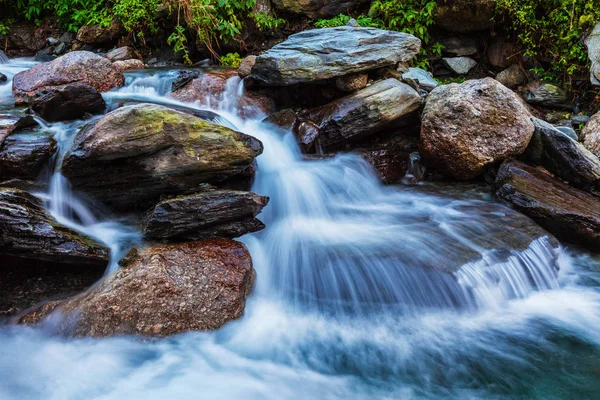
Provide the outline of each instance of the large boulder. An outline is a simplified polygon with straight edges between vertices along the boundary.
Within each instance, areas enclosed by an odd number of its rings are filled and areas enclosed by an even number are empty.
[[[76,36],[77,41],[85,44],[94,45],[105,45],[116,41],[126,32],[124,26],[115,18],[108,27],[102,27],[98,25],[85,25],[80,28],[79,29]]]
[[[390,77],[355,93],[337,100],[324,106],[309,110],[300,114],[298,127],[296,132],[302,143],[309,148],[316,140],[323,149],[337,148],[364,138],[391,127],[405,117],[417,110],[421,105],[421,97],[413,88]]]
[[[10,134],[0,146],[0,181],[11,179],[35,180],[56,150],[56,143],[52,137],[45,133],[37,132]]]
[[[589,150],[599,155],[600,155],[600,112],[592,116],[592,117],[586,124],[582,132],[581,138],[583,141],[585,147]]]
[[[268,203],[269,198],[249,192],[209,188],[195,194],[181,196],[161,201],[148,212],[143,221],[143,233],[144,237],[157,240],[201,240],[219,238],[235,238],[251,232],[255,232],[264,228],[264,224],[259,220],[255,218]]]
[[[530,114],[518,97],[510,90],[491,78],[466,81],[462,84],[452,84],[438,87],[429,95],[422,117],[420,151],[426,163],[446,175],[459,179],[468,180],[482,174],[487,166],[519,154],[525,150],[534,132],[534,126],[530,118]]]
[[[585,40],[588,52],[588,56],[591,62],[590,76],[591,84],[600,86],[600,24],[599,22]]]
[[[96,88],[101,93],[122,86],[124,82],[124,75],[118,68],[114,67],[110,61],[105,58],[88,51],[74,51],[49,62],[39,64],[28,70],[16,74],[13,79],[13,93],[15,97],[29,97],[34,95],[36,91],[72,83],[80,82]]]
[[[550,124],[534,117],[535,132],[525,154],[530,161],[537,165],[541,165],[558,177],[581,189],[595,189],[600,190],[600,160],[582,145]]]
[[[59,86],[51,87],[36,91],[34,95],[29,98],[29,104],[32,110],[47,121],[74,120],[80,118],[86,113],[95,114],[102,113],[106,107],[103,97],[97,89],[86,84],[77,82]]]
[[[495,14],[496,3],[492,0],[447,0],[449,1],[439,2],[434,11],[434,20],[439,27],[450,32],[467,33],[485,30],[489,29],[493,24],[493,18]]]
[[[166,107],[149,104],[139,104],[120,108],[106,115],[95,124],[82,129],[75,139],[72,149],[66,154],[61,170],[74,187],[115,208],[128,209],[139,203],[155,202],[161,194],[192,192],[200,183],[222,181],[245,170],[262,151],[262,144],[257,139],[230,129]]]
[[[571,187],[555,179],[546,171],[532,167],[517,161],[507,161],[500,167],[495,184],[495,192],[497,197],[505,201],[517,210],[527,215],[547,230],[565,241],[583,245],[595,251],[600,247],[600,198],[586,192]]]
[[[62,226],[44,209],[41,200],[26,192],[15,188],[0,187],[0,254],[60,263],[81,264],[108,265],[108,250],[92,240],[69,228]]]
[[[250,76],[267,84],[277,86],[324,80],[361,72],[409,61],[419,52],[421,45],[420,40],[409,34],[369,28],[356,28],[344,26],[342,27],[308,30],[289,36],[287,40],[258,56]]]
[[[368,3],[370,0],[273,0],[273,3],[276,9],[282,12],[292,13],[302,15],[311,18],[324,18],[336,16],[342,13],[347,15],[352,9],[361,4]]]
[[[119,334],[135,334],[147,336],[166,336],[186,331],[207,330],[217,329],[229,321],[239,318],[244,312],[246,298],[252,289],[255,274],[249,253],[243,244],[230,240],[221,239],[208,241],[165,245],[156,245],[132,251],[122,262],[123,267],[119,271],[85,294],[63,302],[53,302],[22,317],[20,322],[29,324],[38,322],[52,311],[63,316],[57,330],[65,335],[102,337]]]

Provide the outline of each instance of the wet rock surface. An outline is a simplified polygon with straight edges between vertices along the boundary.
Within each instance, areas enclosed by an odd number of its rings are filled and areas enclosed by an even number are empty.
[[[48,88],[36,91],[34,95],[29,98],[29,104],[32,110],[41,116],[44,120],[49,121],[74,120],[83,117],[85,113],[95,114],[102,113],[107,107],[101,94],[93,87],[83,83],[72,83],[70,84]]]
[[[143,233],[144,237],[156,240],[201,240],[219,238],[235,238],[251,232],[255,232],[264,228],[264,224],[259,220],[255,218],[268,203],[269,198],[248,192],[229,190],[220,190],[215,188],[207,187],[195,194],[175,197],[160,202],[148,212],[143,221]]]
[[[51,157],[56,151],[56,142],[50,135],[40,132],[31,132],[27,133],[20,133],[9,135],[0,146],[0,181],[11,179],[26,179],[35,180],[39,175],[43,168],[47,166]]]
[[[361,72],[409,61],[417,54],[421,46],[420,40],[410,34],[368,28],[344,27],[309,30],[292,35],[284,42],[259,55],[253,68],[251,77],[269,85],[282,86],[324,80]]]
[[[53,262],[72,264],[90,264],[102,266],[106,266],[108,261],[108,250],[91,239],[59,224],[43,207],[41,200],[26,192],[15,188],[0,187],[0,254]]]
[[[122,107],[106,115],[95,124],[80,131],[70,152],[66,156],[61,170],[75,188],[88,194],[113,208],[126,209],[157,199],[160,195],[170,193],[174,194],[192,191],[201,183],[222,181],[245,170],[262,151],[262,144],[255,138],[193,116],[161,106],[145,104]]]
[[[464,180],[472,179],[483,173],[486,167],[494,163],[519,154],[525,150],[534,132],[534,127],[527,109],[513,92],[493,79],[469,80],[462,84],[452,84],[438,87],[429,95],[422,117],[420,151],[426,164],[449,176]]]
[[[531,218],[560,239],[584,245],[593,250],[600,248],[600,198],[591,194],[569,186],[557,180],[545,170],[535,168],[517,161],[508,161],[503,164],[499,170],[495,184],[495,192],[497,197]]]
[[[121,334],[134,334],[148,336],[166,336],[185,331],[217,329],[229,321],[239,318],[243,313],[246,299],[252,288],[255,274],[249,253],[243,244],[230,240],[216,240],[165,245],[155,245],[132,251],[122,262],[123,266],[120,270],[87,293],[62,302],[53,302],[22,317],[21,323],[30,324],[38,322],[52,311],[63,316],[57,330],[63,334],[100,337]]]
[[[135,50],[131,47],[127,46],[123,46],[112,50],[107,53],[106,56],[111,62],[122,61],[133,59],[138,59],[139,57]]]
[[[36,65],[28,70],[16,74],[13,79],[13,93],[15,97],[25,97],[34,96],[35,91],[77,82],[86,84],[95,88],[99,91],[104,92],[122,86],[124,82],[124,75],[107,59],[87,51],[73,51],[50,62]]]
[[[96,45],[103,45],[115,41],[126,32],[124,26],[116,19],[112,21],[108,27],[102,27],[98,25],[83,25],[78,31],[76,37],[77,41],[85,44]]]

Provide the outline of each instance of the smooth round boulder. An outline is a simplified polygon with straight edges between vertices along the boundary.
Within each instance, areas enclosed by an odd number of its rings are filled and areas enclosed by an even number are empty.
[[[36,91],[72,83],[83,83],[93,87],[102,93],[123,85],[125,81],[123,73],[107,59],[88,51],[74,51],[49,62],[39,64],[28,70],[16,74],[13,79],[13,93],[15,97],[29,97],[34,95]]]
[[[63,317],[57,329],[60,333],[69,335],[102,337],[120,334],[134,334],[148,336],[165,336],[187,331],[202,331],[218,329],[226,323],[243,315],[246,299],[253,286],[255,274],[249,252],[243,244],[232,240],[220,239],[207,241],[151,246],[132,251],[121,261],[122,269],[83,295],[61,302],[51,302],[21,318],[20,322],[26,324],[36,324],[53,311]]]
[[[441,86],[433,90],[427,100],[422,117],[420,147],[422,156],[427,165],[451,177],[462,180],[468,180],[476,177],[483,173],[486,167],[512,156],[520,154],[526,149],[535,129],[529,112],[519,98],[510,90],[490,77],[478,80],[471,80],[461,84],[453,84]]]
[[[95,114],[102,113],[107,107],[101,94],[93,87],[83,83],[73,83],[65,85],[43,89],[36,92],[33,96],[29,98],[29,105],[33,111],[47,121],[74,120],[80,118],[86,113]]]

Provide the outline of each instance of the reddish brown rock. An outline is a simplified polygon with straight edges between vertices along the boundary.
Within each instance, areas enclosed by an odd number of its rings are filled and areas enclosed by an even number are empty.
[[[145,64],[140,60],[136,59],[131,59],[127,60],[121,61],[116,61],[112,64],[121,71],[129,70],[134,69],[143,69],[145,68]]]
[[[124,74],[107,59],[87,51],[74,51],[49,62],[39,64],[26,71],[21,72],[15,75],[13,81],[13,93],[15,97],[30,97],[38,90],[77,82],[84,83],[95,88],[102,93],[124,85]]]
[[[587,123],[582,131],[582,135],[581,139],[585,147],[589,150],[597,154],[600,154],[600,112],[591,117],[591,119]]]
[[[255,274],[249,253],[243,244],[230,240],[211,240],[167,245],[156,245],[132,251],[122,262],[122,269],[85,294],[59,303],[50,303],[41,308],[22,317],[19,322],[29,324],[38,322],[53,311],[64,317],[57,329],[62,333],[77,336],[92,336],[101,337],[119,334],[135,334],[147,336],[165,336],[186,331],[200,331],[217,329],[226,323],[243,315],[246,299],[252,288]]]

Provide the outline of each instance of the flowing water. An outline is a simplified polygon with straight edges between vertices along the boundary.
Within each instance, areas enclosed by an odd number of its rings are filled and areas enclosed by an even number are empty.
[[[590,255],[555,247],[549,238],[541,237],[531,243],[509,228],[519,222],[526,227],[532,224],[505,207],[494,203],[484,189],[462,185],[449,186],[417,185],[382,187],[368,165],[355,155],[347,154],[320,160],[304,160],[291,135],[255,120],[243,121],[237,116],[236,99],[242,92],[238,79],[228,82],[227,96],[218,103],[209,98],[201,104],[182,104],[167,97],[175,71],[129,72],[126,87],[104,94],[110,109],[119,103],[144,101],[199,110],[214,109],[213,120],[261,139],[266,151],[260,156],[253,191],[272,198],[260,217],[268,228],[242,238],[250,250],[257,273],[257,285],[248,302],[245,316],[214,333],[193,332],[148,342],[131,337],[103,339],[67,339],[54,336],[48,329],[11,326],[0,327],[0,399],[218,399],[235,396],[251,399],[366,399],[485,398],[594,399],[600,392],[600,274],[600,263]],[[62,222],[109,245],[115,261],[125,249],[140,242],[139,234],[124,221],[117,221],[91,201],[72,193],[57,168],[50,180],[50,191],[38,194],[46,199],[48,209]],[[48,125],[60,145],[55,161],[57,166],[82,122]],[[7,75],[30,66],[21,60]]]

